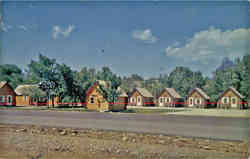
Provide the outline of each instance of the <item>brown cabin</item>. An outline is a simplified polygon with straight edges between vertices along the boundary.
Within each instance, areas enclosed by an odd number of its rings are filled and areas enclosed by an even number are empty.
[[[134,88],[130,96],[130,100],[129,102],[131,106],[152,106],[154,105],[153,98],[152,94],[147,90],[144,88],[140,88],[136,87],[138,88]]]
[[[128,97],[127,98],[127,94],[120,89],[121,93],[117,98],[116,102],[114,103],[109,103],[107,99],[104,95],[105,93],[100,89],[100,85],[104,87],[105,88],[109,87],[109,83],[100,80],[96,82],[91,86],[90,86],[86,93],[86,99],[85,97],[86,107],[87,109],[101,111],[118,111],[126,109]]]
[[[196,88],[192,90],[187,97],[186,102],[186,106],[189,107],[205,108],[207,108],[209,106],[210,98],[203,90],[199,88]]]
[[[86,93],[86,99],[85,97],[86,107],[87,109],[92,110],[105,111],[109,111],[110,109],[108,100],[104,97],[104,93],[100,88],[99,82],[95,82],[92,86],[90,86]]]
[[[0,105],[15,106],[16,104],[16,94],[14,90],[8,83],[9,82],[3,81],[1,82],[0,83]]]
[[[117,98],[116,102],[114,104],[113,110],[125,110],[127,109],[128,101],[128,96],[126,92],[119,87],[117,90],[119,94],[120,93]]]
[[[51,105],[58,106],[59,101],[59,97],[55,97],[52,99],[51,99],[48,101],[46,97],[34,98],[29,96],[25,94],[25,89],[34,88],[38,88],[38,86],[36,85],[19,85],[15,90],[17,96],[16,97],[16,105],[21,106],[42,106]]]
[[[219,97],[217,103],[217,108],[233,108],[242,109],[244,105],[243,102],[244,102],[243,99],[244,101],[244,96],[239,93],[235,88],[231,87],[229,88],[222,93]]]
[[[183,99],[176,91],[174,88],[165,88],[160,94],[158,97],[158,105],[161,106],[173,107],[180,106]]]

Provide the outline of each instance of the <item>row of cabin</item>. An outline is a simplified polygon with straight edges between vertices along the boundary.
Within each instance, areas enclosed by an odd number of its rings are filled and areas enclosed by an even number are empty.
[[[0,81],[0,105],[19,106],[33,106],[52,105],[58,105],[59,101],[59,99],[58,97],[48,100],[45,98],[33,98],[25,94],[25,89],[31,89],[29,88],[39,87],[36,85],[20,85],[14,90],[6,81],[2,81],[1,83]]]
[[[160,94],[157,98],[157,102],[154,101],[154,97],[149,91],[144,88],[134,88],[131,93],[130,92],[128,96],[124,91],[119,97],[115,104],[110,106],[109,104],[102,95],[103,94],[101,91],[97,91],[98,89],[98,83],[95,83],[87,92],[86,100],[87,102],[87,108],[92,109],[96,109],[111,110],[118,109],[116,110],[125,109],[127,105],[134,106],[153,106],[156,104],[160,106],[173,107],[183,106],[187,107],[202,108],[207,108],[211,105],[210,98],[202,89],[198,88],[193,89],[188,95],[186,99],[182,98],[173,88],[165,88]],[[239,93],[234,87],[230,87],[219,96],[217,103],[217,108],[235,108],[242,109],[244,105],[244,96]],[[97,88],[95,89],[92,88]]]
[[[157,98],[157,102],[154,101],[154,97],[149,91],[144,88],[134,88],[131,93],[128,94],[119,88],[118,91],[120,94],[117,98],[115,103],[109,103],[107,97],[105,97],[105,94],[100,87],[102,85],[101,81],[96,81],[87,91],[85,97],[85,107],[92,110],[107,111],[112,110],[116,111],[126,109],[127,105],[136,106],[153,106],[156,104],[160,106],[173,107],[181,106],[207,108],[210,104],[210,98],[202,89],[198,88],[193,89],[188,95],[185,101],[173,88],[165,88],[160,94]],[[51,98],[54,100],[48,100],[45,98],[32,98],[28,96],[24,93],[25,88],[36,87],[38,86],[34,85],[19,85],[15,90],[6,82],[0,82],[0,105],[15,105],[19,106],[42,105],[58,105],[59,101],[59,97]],[[244,96],[239,93],[234,87],[230,87],[219,96],[217,103],[217,108],[243,108]]]
[[[183,105],[187,107],[206,108],[208,108],[212,103],[210,102],[210,98],[202,89],[198,88],[193,89],[188,95],[185,102],[182,102],[185,100],[172,88],[167,88],[163,90],[158,98],[159,107],[160,106],[164,106],[175,107],[179,105]],[[242,109],[244,106],[244,99],[245,97],[238,92],[235,88],[231,87],[228,88],[228,89],[221,94],[219,96],[217,103],[217,108],[235,108]]]

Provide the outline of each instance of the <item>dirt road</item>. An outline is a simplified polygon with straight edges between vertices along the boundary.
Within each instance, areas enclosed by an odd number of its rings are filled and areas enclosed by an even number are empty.
[[[187,136],[200,137],[221,139],[232,140],[248,140],[250,132],[250,119],[238,118],[207,117],[191,116],[160,115],[158,114],[129,114],[109,113],[87,112],[62,112],[40,111],[24,111],[4,110],[0,110],[0,123],[9,124],[15,124],[36,125],[56,127],[88,128],[109,130],[126,131],[132,132],[153,133],[172,135]]]

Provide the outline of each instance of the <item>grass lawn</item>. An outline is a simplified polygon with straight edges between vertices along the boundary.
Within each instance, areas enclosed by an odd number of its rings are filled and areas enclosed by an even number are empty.
[[[121,113],[132,113],[153,114],[167,114],[165,115],[171,114],[180,115],[201,116],[206,116],[235,117],[250,118],[250,109],[239,110],[237,109],[215,109],[217,108],[212,109],[208,109],[188,108],[153,108],[155,109],[149,108],[127,108],[129,109],[122,111],[118,111]],[[23,107],[19,106],[0,106],[0,110],[12,109],[15,110],[30,110],[51,111],[67,111],[88,112],[98,112],[94,110],[89,110],[83,107],[77,107],[65,106],[57,107],[51,108],[53,107],[48,108],[47,106],[34,106],[26,107],[28,106]]]
[[[130,108],[121,112],[128,113],[169,113],[178,112],[187,111],[191,111],[187,109],[177,109],[179,108],[175,109],[174,108],[172,109],[154,109],[138,108]]]
[[[194,109],[188,108],[186,108],[190,111],[175,112],[171,113],[168,114],[184,115],[199,116],[213,116],[230,117],[235,117],[250,118],[250,109],[245,109],[241,110],[237,109],[205,109],[200,109],[192,108]]]
[[[80,107],[69,107],[71,106],[67,107],[66,106],[62,107],[53,107],[55,108],[49,107],[49,108],[46,106],[22,106],[24,107],[20,106],[0,106],[0,110],[12,109],[15,110],[40,110],[55,111],[74,111],[85,112],[89,111],[88,112],[92,111],[93,113],[93,110],[87,110],[86,108]]]

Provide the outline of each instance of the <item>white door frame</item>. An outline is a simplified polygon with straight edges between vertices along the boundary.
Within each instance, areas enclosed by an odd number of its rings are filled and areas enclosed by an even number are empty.
[[[11,95],[7,95],[6,98],[6,105],[12,105],[13,99],[13,97]],[[9,100],[9,97],[11,97],[11,100]]]
[[[159,100],[159,106],[164,106],[164,97],[160,97]]]
[[[195,106],[194,105],[194,99],[195,98],[191,97],[187,99],[189,100],[189,102],[188,106],[191,107]],[[192,100],[192,105],[190,102],[191,98]]]
[[[237,102],[238,102],[236,97],[231,97],[231,107],[233,108],[237,108]],[[233,101],[234,98],[235,99],[235,103],[234,105],[232,101]]]
[[[141,96],[137,96],[137,105],[140,106],[142,105],[142,100]],[[138,101],[138,99],[139,99],[139,100]],[[139,101],[141,102],[138,102]]]

